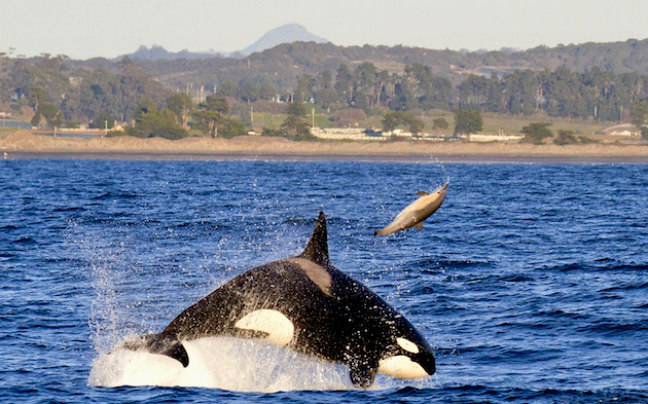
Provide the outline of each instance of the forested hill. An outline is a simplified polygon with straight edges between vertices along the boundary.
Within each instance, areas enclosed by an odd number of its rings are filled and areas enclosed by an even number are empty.
[[[342,47],[330,43],[298,42],[282,45],[241,58],[215,57],[200,59],[157,60],[127,59],[114,61],[102,58],[80,61],[61,56],[51,57],[47,55],[26,59],[0,55],[0,110],[20,111],[26,106],[33,108],[38,119],[42,115],[52,125],[82,123],[91,121],[104,122],[107,115],[121,121],[131,121],[144,100],[163,106],[170,96],[182,91],[196,102],[204,101],[206,96],[213,94],[246,106],[258,101],[292,101],[316,104],[329,113],[349,108],[377,115],[384,111],[424,111],[466,108],[505,114],[530,114],[541,112],[553,116],[612,121],[627,120],[634,104],[648,105],[648,40],[629,40],[616,43],[560,46],[552,48],[540,47],[524,51],[461,52],[448,50],[432,50],[399,46],[366,46]]]
[[[298,77],[304,74],[318,75],[328,70],[334,72],[343,63],[352,68],[364,62],[370,62],[379,70],[401,74],[407,65],[418,64],[427,65],[433,75],[449,79],[455,83],[461,81],[466,74],[490,72],[509,72],[513,70],[554,70],[562,65],[572,72],[584,73],[595,67],[616,74],[632,72],[642,75],[648,74],[648,39],[640,40],[631,39],[623,42],[605,43],[593,43],[559,46],[551,48],[542,46],[523,51],[509,51],[467,52],[448,50],[435,50],[398,46],[359,46],[345,47],[327,43],[322,44],[297,42],[290,44],[283,44],[259,53],[255,53],[244,59],[217,57],[197,60],[193,59],[169,60],[139,60],[146,71],[170,87],[181,87],[190,82],[196,85],[211,85],[228,80],[239,81],[243,79],[268,82],[281,91],[289,90],[294,87]]]

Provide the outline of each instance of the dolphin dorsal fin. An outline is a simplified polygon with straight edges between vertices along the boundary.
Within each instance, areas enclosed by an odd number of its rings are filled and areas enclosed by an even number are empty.
[[[324,213],[320,211],[319,217],[316,224],[310,239],[306,247],[302,253],[301,256],[309,259],[321,265],[325,265],[329,263],[329,258],[327,236],[327,232],[326,221]]]
[[[419,191],[416,193],[420,196],[425,196],[429,195],[429,193],[425,191]]]

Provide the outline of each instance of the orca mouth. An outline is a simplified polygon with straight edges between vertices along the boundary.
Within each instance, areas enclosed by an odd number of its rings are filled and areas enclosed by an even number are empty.
[[[436,371],[436,365],[434,355],[430,353],[423,353],[416,355],[414,355],[412,359],[422,367],[429,375],[433,375]]]
[[[186,368],[189,364],[189,358],[185,348],[176,336],[168,335],[162,333],[158,334],[152,334],[134,340],[128,341],[123,345],[124,348],[135,351],[141,349],[145,349],[149,352],[155,354],[159,354],[167,356],[180,362]]]

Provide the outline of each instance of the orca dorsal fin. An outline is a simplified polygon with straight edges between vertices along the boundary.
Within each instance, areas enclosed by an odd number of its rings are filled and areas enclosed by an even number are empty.
[[[324,214],[321,210],[318,219],[310,239],[306,247],[302,253],[301,257],[307,258],[321,265],[325,265],[329,263],[329,258],[327,236],[327,232],[326,219]]]

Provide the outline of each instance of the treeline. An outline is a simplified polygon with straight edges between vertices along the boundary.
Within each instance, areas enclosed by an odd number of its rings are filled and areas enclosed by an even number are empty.
[[[470,76],[457,87],[457,103],[462,106],[479,108],[484,111],[513,114],[530,114],[542,111],[550,116],[578,118],[590,118],[603,121],[618,121],[629,118],[631,105],[648,100],[648,76],[641,76],[635,73],[612,74],[595,67],[586,73],[578,73],[570,71],[564,67],[560,67],[554,71],[517,71],[500,77],[494,76],[490,77]]]
[[[234,103],[247,104],[261,100],[309,103],[318,105],[331,114],[351,108],[364,111],[368,115],[384,115],[386,110],[411,112],[416,115],[433,109],[450,110],[472,110],[511,114],[531,114],[542,111],[550,116],[613,121],[628,120],[634,105],[648,102],[648,77],[632,73],[615,74],[595,67],[584,73],[573,72],[564,67],[549,71],[522,70],[487,76],[468,75],[455,83],[434,73],[432,67],[417,63],[407,64],[401,74],[379,69],[372,62],[364,62],[351,67],[344,63],[316,74],[304,73],[296,76],[294,82],[277,86],[267,78],[260,77],[218,81],[215,76],[212,85],[204,85],[203,101],[209,95],[235,100]],[[53,57],[45,56],[28,59],[16,59],[0,56],[0,104],[17,112],[27,105],[36,112],[31,123],[55,126],[73,126],[83,122],[102,128],[113,121],[132,122],[140,118],[143,103],[149,106],[144,110],[171,111],[180,126],[187,128],[187,116],[200,117],[203,110],[217,107],[185,106],[184,118],[178,115],[170,97],[182,92],[183,88],[170,89],[145,72],[139,63],[126,58],[108,68],[81,66],[62,56]],[[204,119],[195,118],[191,123],[211,132]],[[229,105],[226,111],[216,111],[223,116],[229,116]]]
[[[588,118],[604,121],[619,121],[628,118],[631,105],[648,101],[648,76],[641,76],[635,73],[616,74],[595,68],[586,73],[572,72],[563,67],[550,71],[515,71],[507,74],[486,76],[470,75],[454,87],[448,79],[433,75],[429,67],[419,64],[407,65],[403,74],[390,73],[385,70],[380,71],[371,63],[365,62],[352,69],[343,64],[335,72],[325,71],[318,75],[304,74],[299,76],[294,92],[280,94],[280,99],[317,104],[327,111],[348,107],[359,108],[370,114],[373,108],[386,108],[394,111],[471,109],[506,114],[530,114],[542,112],[555,117]],[[238,98],[241,102],[251,102],[261,99],[271,99],[276,96],[271,85],[264,83],[254,83],[246,79],[236,83],[228,81],[218,90],[219,94]]]
[[[31,123],[35,126],[45,123],[51,126],[74,126],[80,123],[92,122],[95,126],[103,128],[107,119],[125,122],[133,120],[138,106],[145,98],[161,106],[171,92],[160,83],[147,75],[139,65],[127,59],[118,63],[114,72],[98,68],[90,69],[82,68],[73,70],[65,56],[50,57],[46,55],[38,58],[22,59],[0,58],[0,102],[17,112],[26,106],[32,107],[35,113]]]
[[[46,56],[29,59],[0,58],[0,104],[17,113],[25,107],[31,107],[34,113],[31,122],[33,126],[64,127],[74,127],[89,123],[90,127],[113,130],[116,121],[129,123],[125,127],[125,134],[138,137],[160,136],[170,139],[177,139],[188,135],[190,130],[214,136],[229,137],[246,134],[247,130],[239,120],[229,116],[230,106],[223,97],[207,96],[204,102],[194,104],[189,96],[166,88],[156,80],[148,76],[138,64],[126,58],[118,64],[115,72],[97,68],[83,68],[72,70],[66,57],[58,56],[53,58]]]

